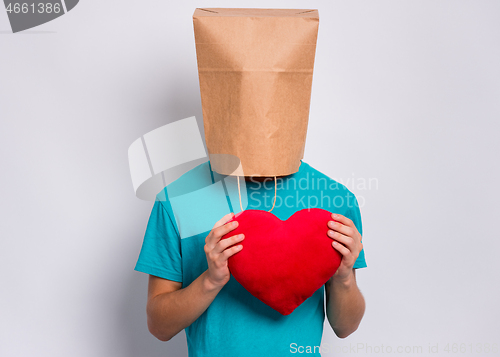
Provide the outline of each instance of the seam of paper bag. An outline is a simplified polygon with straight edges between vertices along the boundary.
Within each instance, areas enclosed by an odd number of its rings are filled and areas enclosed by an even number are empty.
[[[200,9],[200,10],[210,12],[219,14],[217,13],[219,12],[214,11],[201,8]]]
[[[317,10],[312,9],[314,10],[308,10],[296,13],[296,15],[299,14],[311,12],[315,11]]]
[[[308,10],[299,12],[294,14],[294,15],[308,13],[313,12],[318,10],[314,9],[311,9],[313,10]],[[215,11],[202,8],[200,8],[198,9],[204,11],[218,14],[220,12]],[[259,17],[258,15],[257,17]]]

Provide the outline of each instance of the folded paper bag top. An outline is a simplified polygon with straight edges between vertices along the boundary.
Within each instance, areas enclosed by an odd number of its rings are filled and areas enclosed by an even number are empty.
[[[206,142],[213,169],[223,175],[272,176],[288,175],[298,171],[303,156],[308,122],[315,53],[319,22],[318,11],[305,9],[207,8],[194,10],[193,20]],[[242,171],[234,171],[234,156],[241,161]],[[216,156],[217,160],[212,160],[212,154],[224,154]]]

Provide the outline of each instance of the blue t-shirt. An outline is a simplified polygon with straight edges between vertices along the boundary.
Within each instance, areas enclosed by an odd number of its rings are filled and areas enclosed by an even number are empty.
[[[222,176],[211,170],[210,163],[206,162],[191,170],[163,189],[157,196],[147,226],[142,247],[135,270],[181,283],[185,288],[208,268],[204,247],[206,237],[216,222],[229,212],[239,213],[240,209],[240,198],[244,209],[270,210],[273,204],[275,189],[274,179],[266,182],[240,180],[240,195],[239,197],[236,177]],[[259,356],[290,356],[297,346],[320,346],[325,316],[324,305],[324,285],[289,315],[282,315],[253,296],[231,276],[230,280],[220,291],[209,307],[198,319],[185,329],[190,357],[230,356],[234,357]],[[346,187],[318,171],[302,161],[297,173],[277,179],[275,204],[272,213],[282,220],[286,220],[298,210],[316,207],[344,215],[352,220],[362,235],[362,226],[360,212],[356,198]],[[354,268],[366,267],[363,249],[355,263]],[[315,353],[307,355],[321,356],[317,348]]]

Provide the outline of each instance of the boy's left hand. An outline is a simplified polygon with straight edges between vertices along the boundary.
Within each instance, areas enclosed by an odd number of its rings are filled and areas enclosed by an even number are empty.
[[[333,239],[332,245],[342,256],[342,260],[340,266],[332,277],[332,279],[343,281],[347,281],[351,276],[353,270],[353,266],[359,255],[363,247],[361,240],[361,235],[358,231],[352,220],[340,214],[331,214],[332,220],[328,222],[328,230],[327,235]]]

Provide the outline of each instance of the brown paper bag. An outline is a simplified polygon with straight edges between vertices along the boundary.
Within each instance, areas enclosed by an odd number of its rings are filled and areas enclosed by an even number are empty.
[[[309,112],[314,62],[319,22],[318,10],[290,9],[262,9],[206,8],[194,10],[193,18],[205,135],[212,166],[218,172],[225,175],[234,174],[234,155],[239,159],[245,176],[275,176],[288,175],[298,171],[304,151]],[[220,160],[212,160],[212,154],[226,154],[229,162],[222,159],[225,155],[213,155]]]

